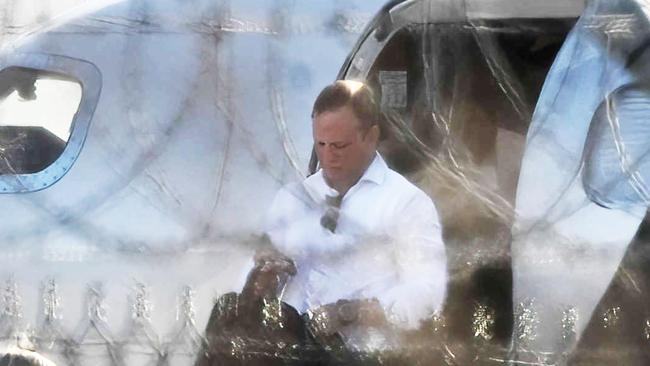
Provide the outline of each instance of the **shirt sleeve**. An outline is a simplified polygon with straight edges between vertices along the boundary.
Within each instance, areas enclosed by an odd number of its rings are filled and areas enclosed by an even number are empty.
[[[417,328],[422,320],[428,319],[436,312],[441,310],[446,296],[447,276],[447,263],[441,227],[436,209],[430,198],[422,192],[418,192],[405,206],[397,223],[393,239],[396,246],[396,251],[397,280],[395,285],[390,288],[381,296],[380,300],[386,309],[390,319],[397,325],[406,328]]]

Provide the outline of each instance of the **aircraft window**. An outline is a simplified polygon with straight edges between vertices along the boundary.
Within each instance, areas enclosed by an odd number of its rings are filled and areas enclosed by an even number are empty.
[[[14,53],[0,58],[0,194],[32,192],[48,188],[69,172],[82,151],[102,89],[102,74],[95,65],[86,61],[58,55],[35,53]]]
[[[69,138],[73,120],[81,100],[81,84],[60,74],[47,73],[32,69],[19,67],[10,67],[0,72],[0,175],[36,173],[48,167],[61,155]]]

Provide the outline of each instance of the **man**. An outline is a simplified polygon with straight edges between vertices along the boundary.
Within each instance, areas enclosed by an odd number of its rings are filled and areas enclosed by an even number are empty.
[[[338,81],[324,89],[316,99],[312,113],[314,145],[321,169],[304,181],[286,186],[279,191],[270,209],[266,232],[275,248],[295,261],[297,273],[288,283],[283,300],[301,312],[307,312],[322,333],[340,335],[348,346],[367,347],[369,338],[367,330],[388,324],[413,329],[442,307],[446,286],[446,259],[437,212],[430,198],[400,175],[389,168],[376,150],[380,138],[379,109],[369,88],[360,82]]]

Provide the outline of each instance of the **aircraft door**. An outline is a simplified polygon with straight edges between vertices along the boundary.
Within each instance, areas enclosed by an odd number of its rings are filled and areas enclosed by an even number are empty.
[[[459,2],[429,1],[418,12],[403,3],[375,18],[341,70],[339,78],[365,81],[372,86],[381,101],[383,115],[380,151],[390,166],[407,177],[432,197],[440,215],[447,252],[450,280],[444,314],[451,345],[478,339],[506,348],[513,329],[512,277],[510,257],[511,232],[521,159],[533,110],[547,72],[575,20],[574,16],[554,17],[544,14],[523,19],[519,18],[472,17],[466,5]]]
[[[557,56],[545,81],[527,137],[516,201],[517,218],[513,231],[514,301],[536,298],[540,312],[537,339],[517,342],[518,348],[557,352],[574,349],[576,342],[580,342],[570,364],[644,364],[648,363],[647,342],[647,217],[647,148],[646,129],[648,105],[647,61],[648,27],[647,7],[643,2],[631,0],[591,1]],[[560,324],[573,323],[573,336],[559,330]]]

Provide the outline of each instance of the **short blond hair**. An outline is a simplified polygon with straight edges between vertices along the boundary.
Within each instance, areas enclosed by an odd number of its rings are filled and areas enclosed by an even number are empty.
[[[346,80],[338,80],[323,89],[315,100],[311,116],[314,118],[324,112],[333,111],[345,106],[350,106],[353,112],[360,122],[363,129],[368,129],[374,125],[378,125],[379,121],[379,108],[374,98],[374,94],[368,85],[358,81]]]

